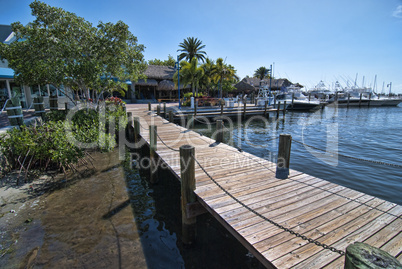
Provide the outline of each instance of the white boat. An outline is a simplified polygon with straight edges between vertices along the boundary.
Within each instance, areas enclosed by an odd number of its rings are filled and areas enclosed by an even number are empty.
[[[286,100],[286,109],[288,110],[307,111],[313,111],[317,110],[321,108],[321,102],[315,99],[313,100],[309,99],[300,92],[300,88],[296,86],[290,85],[292,86],[287,87],[287,91],[282,92],[276,95],[276,99],[275,103],[278,104],[279,102],[283,105]]]

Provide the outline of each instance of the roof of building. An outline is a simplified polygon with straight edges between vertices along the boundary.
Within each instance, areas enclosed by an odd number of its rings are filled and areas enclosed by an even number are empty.
[[[167,66],[149,65],[148,65],[146,70],[145,73],[148,79],[165,80],[173,80],[173,76],[175,72],[175,71],[174,67]]]
[[[258,78],[252,77],[254,78],[248,77],[244,77],[241,82],[252,86],[256,89],[260,88],[260,84],[267,85],[271,85],[271,88],[276,89],[284,87],[287,87],[293,84],[286,78],[272,79],[273,80],[268,79],[264,79],[262,80]],[[246,86],[238,83],[237,85],[243,87],[245,87]]]

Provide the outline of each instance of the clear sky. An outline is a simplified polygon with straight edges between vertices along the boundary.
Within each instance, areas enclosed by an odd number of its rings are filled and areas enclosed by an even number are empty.
[[[176,58],[179,43],[188,37],[197,37],[206,45],[205,50],[210,58],[214,60],[221,57],[234,66],[239,77],[252,76],[255,70],[261,66],[269,67],[273,63],[275,77],[283,77],[311,88],[321,80],[331,86],[337,79],[344,87],[347,81],[353,84],[357,76],[357,84],[366,86],[373,86],[377,74],[377,91],[380,92],[385,81],[385,92],[388,92],[387,84],[392,83],[392,92],[402,93],[402,0],[233,0],[205,0],[201,1],[183,0],[101,0],[94,1],[84,0],[43,0],[48,4],[59,7],[83,17],[95,25],[100,21],[107,22],[116,22],[120,20],[129,25],[131,31],[146,48],[144,54],[146,60],[157,59],[167,59],[169,54]],[[10,24],[17,21],[25,24],[33,20],[29,6],[30,0],[0,0],[0,24]]]

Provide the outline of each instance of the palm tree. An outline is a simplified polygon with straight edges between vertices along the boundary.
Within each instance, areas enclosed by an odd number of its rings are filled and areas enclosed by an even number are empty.
[[[198,66],[198,61],[196,57],[193,57],[190,63],[185,61],[180,62],[181,67],[180,74],[180,82],[182,82],[184,86],[185,85],[191,84],[193,96],[198,96],[198,88],[200,84],[200,81],[204,74],[204,71],[202,67]],[[174,76],[174,81],[177,82],[177,71]],[[195,94],[195,89],[197,90],[197,94]]]
[[[233,66],[225,64],[222,58],[218,58],[212,72],[213,78],[215,82],[219,82],[220,86],[220,98],[222,98],[222,86],[225,80],[226,81],[232,81],[234,82],[239,79],[236,75],[236,71]]]
[[[262,66],[263,67],[259,67],[256,71],[255,69],[254,77],[256,77],[262,80],[262,79],[267,78],[269,78],[270,77],[268,73],[269,72],[269,68],[268,70],[267,68]]]
[[[204,63],[206,52],[201,50],[206,47],[204,46],[206,45],[202,45],[202,41],[197,39],[198,38],[191,37],[186,38],[183,42],[179,44],[180,49],[176,50],[182,52],[179,56],[179,60],[186,59],[189,63],[194,57],[198,60],[200,60]]]
[[[212,88],[213,87],[212,74],[214,66],[214,61],[209,58],[206,58],[205,63],[201,66],[204,70],[204,75],[201,79],[200,83],[200,87],[207,90],[208,96],[209,94],[209,92]]]

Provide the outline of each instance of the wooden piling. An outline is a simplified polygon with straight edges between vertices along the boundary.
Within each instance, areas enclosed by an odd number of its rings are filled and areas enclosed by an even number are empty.
[[[140,131],[140,119],[139,117],[135,117],[133,118],[134,132],[134,142],[137,143],[139,142],[141,132]]]
[[[148,111],[151,111],[151,104],[152,103],[148,102]]]
[[[280,179],[284,179],[288,178],[289,174],[290,155],[291,151],[291,141],[292,139],[290,134],[281,134],[279,138],[279,142],[278,153],[277,161],[276,178]]]
[[[364,243],[359,242],[355,242],[346,248],[345,261],[344,269],[358,269],[365,268],[369,269],[392,268],[402,268],[401,263],[394,257],[388,253],[380,249],[376,248]]]
[[[267,111],[268,101],[265,101],[264,108],[264,117],[266,117],[267,113]]]
[[[173,111],[170,110],[169,113],[169,122],[172,122],[173,124],[174,120],[173,115]]]
[[[166,102],[163,102],[163,117],[166,118],[167,118],[167,113]]]
[[[220,143],[223,142],[223,120],[216,120],[216,142]]]
[[[279,118],[280,108],[280,102],[278,102],[277,111],[276,119],[277,118],[278,119]]]
[[[180,158],[181,180],[181,200],[182,222],[182,242],[186,245],[191,245],[195,241],[196,233],[196,217],[189,217],[186,209],[188,204],[195,203],[197,200],[196,196],[194,192],[195,188],[195,148],[190,145],[184,145],[180,147]]]
[[[243,99],[244,104],[243,107],[244,105],[243,110],[243,118],[246,118],[246,107],[247,103],[246,105],[246,99]]]
[[[157,116],[161,116],[160,115],[161,110],[160,105],[157,105]]]
[[[126,133],[126,137],[129,142],[133,142],[135,141],[134,136],[133,117],[133,116],[132,112],[127,112],[127,120]]]
[[[155,183],[158,181],[157,174],[157,162],[156,158],[157,142],[157,126],[155,125],[151,125],[149,126],[150,144],[150,170],[150,181],[151,183]]]
[[[349,108],[350,102],[350,93],[348,93],[347,106],[347,108]]]
[[[221,107],[221,112],[220,113],[222,118],[223,114],[224,106],[223,102],[220,103]]]
[[[285,117],[286,109],[287,109],[286,105],[286,101],[284,101],[283,113],[283,117]]]
[[[195,103],[194,110],[194,117],[198,116],[197,115],[198,99]]]

